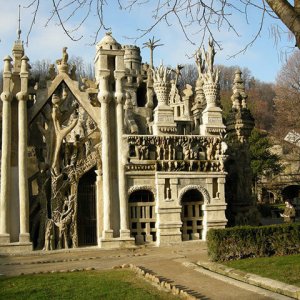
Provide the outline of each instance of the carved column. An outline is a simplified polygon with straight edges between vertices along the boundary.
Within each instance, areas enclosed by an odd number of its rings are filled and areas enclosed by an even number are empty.
[[[3,101],[2,116],[2,145],[1,168],[1,187],[0,210],[0,243],[10,243],[9,222],[9,211],[10,189],[10,185],[11,169],[10,165],[11,161],[11,106],[12,96],[10,92],[10,83],[12,74],[11,71],[11,64],[12,58],[8,56],[4,59],[3,84],[3,91],[1,95],[1,100]]]
[[[118,182],[119,192],[120,214],[120,238],[129,238],[130,234],[128,218],[127,191],[126,179],[125,172],[125,165],[124,152],[126,148],[123,147],[122,139],[124,131],[124,115],[123,111],[124,99],[124,95],[122,89],[122,80],[125,75],[125,71],[114,71],[114,75],[116,82],[116,90],[115,95],[116,105],[117,133],[118,160]]]
[[[27,158],[27,117],[28,79],[29,74],[28,69],[28,59],[25,55],[21,60],[21,70],[20,74],[21,80],[21,91],[16,95],[18,100],[18,137],[19,141],[18,146],[18,154],[19,176],[19,192],[20,214],[20,227],[19,242],[30,242],[29,227],[29,198],[28,193]]]
[[[100,91],[98,95],[98,99],[101,104],[101,124],[102,146],[102,160],[103,182],[103,228],[102,239],[109,239],[113,237],[113,231],[111,227],[111,212],[112,192],[112,188],[111,184],[112,180],[110,165],[111,167],[111,145],[110,140],[111,140],[109,128],[110,128],[109,109],[109,103],[112,99],[109,91],[109,87],[108,82],[110,74],[110,70],[100,70],[100,82],[99,87]]]

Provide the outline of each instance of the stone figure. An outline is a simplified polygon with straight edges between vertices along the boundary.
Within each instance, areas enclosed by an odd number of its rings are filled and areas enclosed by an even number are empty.
[[[72,65],[71,71],[70,74],[70,78],[73,80],[77,80],[76,69],[76,65]]]
[[[68,63],[68,58],[67,47],[63,47],[62,54],[62,58],[56,60],[57,68],[59,73],[68,73],[69,66]]]
[[[213,40],[209,39],[208,46],[209,44],[208,50],[209,51],[204,54],[206,54],[205,57],[207,65],[208,72],[212,74],[213,74],[214,60],[214,59],[216,52],[214,48]]]
[[[48,219],[46,220],[45,229],[45,244],[43,250],[47,251],[50,250],[54,250],[55,247],[54,246],[53,240],[54,236],[54,224],[52,219]]]
[[[206,159],[208,160],[212,160],[213,158],[213,143],[212,141],[208,143],[206,149]]]
[[[227,146],[226,142],[222,141],[221,144],[221,155],[224,155],[226,152],[228,148],[228,144]]]
[[[124,107],[125,110],[124,115],[125,125],[128,133],[134,134],[138,133],[138,127],[134,118],[133,105],[132,106],[131,96],[129,92],[126,92],[126,99]]]
[[[187,144],[185,144],[184,147],[184,160],[189,160],[190,158],[190,146]]]
[[[202,53],[200,48],[196,51],[195,55],[195,59],[197,67],[198,72],[198,76],[200,76],[197,78],[201,78],[203,73],[205,69],[205,61],[202,57]]]
[[[83,146],[84,142],[80,140],[80,136],[81,135],[77,134],[75,136],[75,141],[73,143],[71,159],[70,164],[71,166],[75,166],[78,160],[82,159],[84,155],[83,150]]]
[[[213,40],[209,39],[209,43],[208,50],[207,52],[203,46],[202,49],[202,54],[205,59],[205,60],[207,67],[206,71],[201,75],[205,83],[217,84],[219,80],[219,71],[214,69],[214,59],[216,52],[214,46]]]
[[[64,246],[64,248],[69,248],[68,243],[69,240],[68,235],[68,227],[70,224],[72,219],[72,215],[74,211],[74,197],[72,194],[66,201],[64,204],[63,212],[56,211],[52,214],[57,216],[53,217],[55,226],[58,227],[59,233],[58,240],[58,244],[57,248],[60,249]]]
[[[56,76],[57,75],[55,70],[55,66],[54,64],[50,64],[48,72],[48,77],[50,80],[54,80],[54,79]]]
[[[68,58],[67,47],[63,47],[61,63],[62,64],[66,65],[68,61]]]
[[[94,82],[93,80],[86,78],[88,77],[83,77],[80,75],[81,80],[83,84],[81,87],[81,88],[84,92],[87,89],[98,89],[98,83]]]
[[[181,92],[183,92],[184,97],[189,98],[193,95],[193,87],[191,85],[187,84],[186,83],[185,89]]]

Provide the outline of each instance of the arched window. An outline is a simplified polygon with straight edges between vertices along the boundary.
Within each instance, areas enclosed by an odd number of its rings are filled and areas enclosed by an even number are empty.
[[[143,244],[143,243],[156,241],[156,230],[155,225],[156,221],[155,210],[155,203],[154,196],[152,192],[147,190],[139,190],[134,192],[130,195],[128,203],[129,207],[129,222],[130,226],[131,236],[135,238],[137,244]]]

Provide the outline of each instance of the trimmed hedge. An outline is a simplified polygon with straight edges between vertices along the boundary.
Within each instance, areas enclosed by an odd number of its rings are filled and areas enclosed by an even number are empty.
[[[222,261],[254,257],[261,257],[266,256],[295,254],[300,253],[300,226],[299,222],[294,224],[288,224],[264,226],[246,226],[221,229],[210,229],[207,234],[207,238],[208,254],[213,261]]]

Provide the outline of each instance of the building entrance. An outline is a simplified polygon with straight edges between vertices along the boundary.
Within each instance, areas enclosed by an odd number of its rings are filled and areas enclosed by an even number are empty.
[[[139,190],[131,194],[129,198],[129,217],[131,236],[135,238],[137,244],[142,244],[146,242],[151,242],[156,241],[156,230],[155,225],[156,221],[155,210],[155,203],[153,193],[149,191],[145,190]]]
[[[182,233],[182,241],[202,239],[203,219],[202,206],[204,202],[203,195],[199,191],[195,189],[191,189],[184,194],[181,201],[182,209],[181,215],[182,225],[181,231]]]
[[[78,196],[77,201],[78,205],[77,210],[78,246],[88,246],[97,245],[96,232],[96,206],[95,187],[96,175],[94,169],[93,169],[88,172],[82,176],[83,177],[79,180],[78,189]]]

